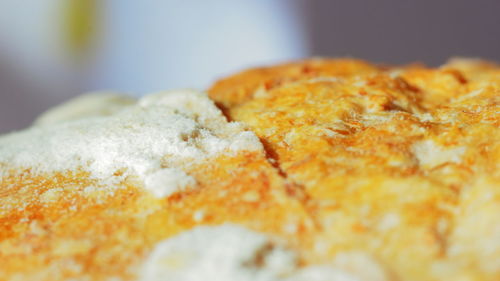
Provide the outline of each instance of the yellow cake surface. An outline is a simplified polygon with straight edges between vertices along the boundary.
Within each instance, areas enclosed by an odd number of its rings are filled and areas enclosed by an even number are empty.
[[[290,63],[247,70],[220,80],[209,89],[207,94],[191,91],[176,91],[152,94],[136,101],[113,94],[105,96],[93,94],[47,112],[30,129],[0,137],[0,280],[134,280],[295,281],[500,280],[500,67],[491,63],[470,59],[454,59],[436,69],[420,65],[382,66],[352,59],[309,59]]]

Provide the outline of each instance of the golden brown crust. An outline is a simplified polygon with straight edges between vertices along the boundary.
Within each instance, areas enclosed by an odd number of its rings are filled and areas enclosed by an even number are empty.
[[[54,174],[34,177],[27,174],[4,178],[1,183],[2,189],[0,216],[0,259],[3,263],[0,272],[0,280],[11,280],[17,276],[23,280],[65,280],[73,278],[104,280],[114,276],[128,280],[134,280],[144,257],[157,242],[199,224],[209,225],[230,222],[237,223],[259,231],[279,234],[289,240],[292,246],[299,248],[310,244],[310,234],[314,227],[307,213],[299,202],[288,194],[284,181],[259,153],[247,153],[232,157],[222,156],[211,163],[202,164],[193,168],[191,173],[198,181],[200,188],[186,193],[177,194],[165,199],[157,199],[137,187],[141,185],[133,179],[127,179],[112,193],[99,188],[99,183],[89,179],[86,173]],[[297,232],[288,233],[282,223],[295,224]],[[89,191],[88,186],[96,188]],[[204,215],[195,216],[197,212]]]
[[[226,113],[230,119],[247,124],[262,140],[289,181],[302,186],[309,200],[307,204],[315,206],[315,219],[321,229],[315,243],[322,243],[321,259],[327,259],[344,250],[360,250],[369,252],[382,262],[397,278],[404,280],[447,280],[460,276],[474,280],[494,280],[500,277],[500,263],[488,263],[488,258],[500,257],[500,242],[491,242],[499,237],[498,230],[485,225],[498,225],[500,220],[490,214],[481,216],[483,229],[474,229],[463,213],[464,209],[472,216],[467,204],[478,204],[463,200],[478,184],[483,191],[498,194],[484,200],[493,213],[500,209],[498,168],[500,164],[499,67],[481,62],[456,60],[437,69],[417,65],[395,68],[381,68],[352,62],[363,66],[361,70],[337,75],[322,71],[299,79],[283,70],[289,67],[297,70],[308,62],[266,68],[266,77],[257,82],[253,71],[248,71],[223,80],[210,90],[211,97],[217,102],[226,106]],[[490,242],[488,255],[476,242],[482,238]],[[236,101],[227,97],[227,93],[239,93],[247,98]],[[322,61],[324,69],[337,67],[339,61]],[[281,83],[272,87],[266,87],[269,77]]]
[[[377,69],[376,67],[360,60],[348,59],[311,59],[302,61],[288,63],[271,67],[265,67],[250,69],[218,81],[213,85],[209,91],[217,94],[218,100],[223,107],[229,107],[237,105],[250,99],[256,94],[261,91],[266,91],[290,82],[325,76],[342,77],[349,76],[355,74],[374,73]]]
[[[200,188],[179,193],[164,199],[158,199],[142,189],[139,180],[128,177],[111,190],[99,188],[99,183],[84,172],[54,173],[35,176],[28,169],[23,173],[16,171],[0,181],[0,280],[61,280],[73,278],[84,280],[104,280],[115,277],[133,281],[143,259],[157,242],[198,225],[214,225],[230,222],[285,238],[290,246],[300,251],[303,264],[326,263],[342,252],[363,252],[379,263],[393,280],[499,280],[500,232],[498,228],[500,208],[500,115],[500,67],[477,61],[453,61],[435,70],[421,66],[381,67],[350,59],[332,60],[314,59],[271,67],[249,70],[221,80],[210,89],[211,98],[223,106],[229,118],[244,123],[259,136],[268,153],[246,152],[231,156],[220,156],[192,167],[188,171],[196,180]]]

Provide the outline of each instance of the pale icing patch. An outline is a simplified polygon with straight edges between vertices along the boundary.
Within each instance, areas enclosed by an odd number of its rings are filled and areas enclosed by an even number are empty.
[[[183,171],[179,169],[175,168],[166,168],[157,171],[153,173],[146,176],[144,182],[144,187],[151,192],[155,196],[160,198],[168,196],[176,192],[183,191],[188,187],[196,185],[196,180],[192,177],[188,175]]]
[[[228,281],[344,281],[379,280],[370,278],[366,279],[360,279],[353,274],[329,265],[322,265],[310,266],[301,268],[298,263],[298,258],[296,253],[281,246],[268,236],[236,225],[227,224],[219,226],[200,226],[157,244],[153,251],[145,262],[139,279],[145,281],[162,281],[166,280],[187,281],[203,281],[207,280]]]
[[[426,140],[424,141],[418,142],[413,145],[413,152],[415,156],[418,160],[421,166],[427,167],[431,168],[446,163],[459,163],[461,160],[461,158],[465,152],[465,147],[461,147],[447,148],[437,145],[434,141],[430,140]]]
[[[146,183],[146,187],[156,195],[166,196],[196,183],[185,171],[199,162],[222,153],[232,153],[246,150],[263,152],[261,143],[253,133],[244,130],[239,123],[229,123],[210,99],[203,93],[185,90],[159,93],[141,99],[136,105],[123,107],[120,111],[109,116],[97,116],[68,121],[55,121],[53,125],[36,126],[24,131],[7,135],[0,138],[0,164],[4,163],[6,168],[29,168],[34,175],[38,173],[81,169],[90,173],[91,177],[101,179],[103,186],[110,186],[118,180],[117,172],[123,176],[133,175]],[[178,173],[164,169],[176,166]],[[3,173],[7,170],[2,167]],[[167,179],[168,175],[174,178]]]
[[[264,235],[233,225],[224,225],[216,227],[201,226],[159,243],[155,248],[145,263],[140,280],[149,281],[174,280],[179,281],[215,280],[222,281],[259,281],[276,280],[293,270],[296,266],[296,258],[293,252],[277,247]]]
[[[82,95],[67,102],[51,109],[39,116],[34,123],[36,125],[50,125],[67,121],[80,119],[82,118],[100,116],[108,116],[116,113],[128,106],[135,104],[135,99],[113,92],[93,92]]]
[[[257,140],[256,142],[256,137],[254,133],[249,131],[244,131],[240,133],[239,133],[237,138],[229,145],[229,150],[234,151],[243,151],[241,150],[256,151],[261,150],[263,149],[262,144]]]

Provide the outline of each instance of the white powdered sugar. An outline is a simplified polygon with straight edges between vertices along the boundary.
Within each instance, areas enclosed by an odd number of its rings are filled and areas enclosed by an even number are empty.
[[[119,100],[122,109],[100,115],[90,109],[89,115],[71,116],[68,121],[64,121],[65,114],[53,114],[52,121],[43,121],[43,125],[35,126],[24,131],[13,133],[0,138],[0,164],[4,164],[1,172],[5,175],[7,169],[29,169],[34,174],[48,172],[74,170],[80,169],[89,172],[92,177],[102,180],[118,180],[116,173],[137,176],[145,182],[145,187],[158,196],[166,196],[196,183],[185,171],[193,164],[221,153],[232,153],[243,150],[262,151],[262,146],[258,139],[252,132],[244,131],[240,124],[227,121],[221,112],[205,94],[193,91],[184,90],[157,93],[146,97],[131,105],[125,105],[118,97],[110,98]]]
[[[270,242],[266,236],[234,225],[224,225],[216,227],[201,226],[159,243],[146,261],[140,280],[156,281],[169,280],[183,281],[210,280],[224,281],[228,280],[249,281],[261,281],[274,280],[292,271],[296,266],[296,258],[293,253],[281,248],[277,248]]]
[[[200,226],[159,243],[144,263],[139,280],[144,281],[204,281],[208,280],[227,281],[360,281],[362,280],[349,273],[327,265],[303,267],[299,266],[297,254],[293,251],[281,246],[267,235],[255,232],[239,226],[228,224],[218,226]]]
[[[185,188],[191,186],[195,186],[196,182],[194,178],[187,174],[183,170],[176,168],[165,168],[154,172],[146,176],[144,182],[144,187],[148,190],[154,195],[159,198],[165,197],[173,193],[180,191],[184,191]]]

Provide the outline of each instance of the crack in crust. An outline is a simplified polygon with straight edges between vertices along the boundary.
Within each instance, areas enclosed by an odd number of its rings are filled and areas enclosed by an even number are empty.
[[[221,80],[210,89],[210,93],[229,120],[241,122],[259,137],[265,149],[218,155],[187,167],[184,172],[195,179],[198,188],[182,190],[164,198],[158,198],[143,190],[143,180],[120,170],[111,175],[116,181],[103,183],[84,170],[55,172],[35,175],[29,169],[10,171],[7,163],[0,166],[0,280],[66,280],[70,279],[95,280],[135,280],[144,258],[158,242],[200,225],[217,225],[232,223],[283,240],[300,258],[300,266],[334,264],[351,273],[360,273],[360,280],[446,280],[495,281],[500,279],[500,222],[498,216],[500,212],[500,68],[494,65],[470,60],[454,61],[435,69],[417,65],[399,67],[379,66],[352,59],[313,59],[265,68],[252,69]],[[166,158],[159,159],[161,168],[177,166]],[[374,279],[371,268],[382,278]],[[196,135],[185,135],[183,142]]]
[[[500,276],[500,264],[491,271],[494,266],[482,259],[486,255],[476,243],[474,247],[466,245],[486,235],[490,242],[498,233],[492,229],[477,231],[472,227],[466,231],[463,225],[469,222],[459,214],[468,208],[463,198],[479,182],[483,182],[482,187],[490,192],[499,189],[500,176],[498,172],[500,153],[500,118],[498,114],[500,102],[500,68],[493,64],[466,59],[454,60],[436,69],[418,65],[381,67],[360,61],[345,59],[336,60],[314,59],[263,68],[251,69],[221,80],[213,85],[209,91],[210,97],[223,106],[225,114],[232,120],[244,123],[257,134],[265,146],[269,160],[285,179],[300,190],[299,196],[321,231],[315,241],[324,246],[314,252],[320,256],[327,257],[346,249],[361,249],[372,254],[380,260],[400,279],[447,280],[452,276],[467,276],[473,280],[493,280]],[[488,200],[488,208],[500,209],[500,199],[495,197]],[[488,216],[489,224],[499,224],[498,219]],[[496,255],[500,255],[500,244],[493,243]],[[393,257],[404,257],[405,261]],[[481,265],[480,260],[490,266]]]

